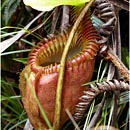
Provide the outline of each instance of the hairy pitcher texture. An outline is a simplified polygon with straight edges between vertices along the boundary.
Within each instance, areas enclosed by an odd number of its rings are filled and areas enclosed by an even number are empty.
[[[43,118],[36,102],[25,78],[25,73],[29,76],[29,80],[35,91],[39,101],[47,116],[52,125],[54,121],[56,93],[58,77],[59,70],[60,66],[60,62],[62,55],[63,50],[66,44],[69,35],[69,31],[59,35],[55,36],[51,36],[47,39],[44,39],[35,46],[30,53],[28,63],[25,67],[21,73],[20,78],[20,85],[19,85],[22,97],[22,101],[25,109],[30,120],[35,130],[43,130],[48,128]],[[65,110],[68,109],[73,116],[77,107],[75,107],[79,102],[79,97],[83,96],[83,91],[87,89],[86,87],[82,87],[81,85],[91,80],[94,68],[95,60],[96,55],[99,49],[100,45],[96,43],[96,40],[99,39],[98,33],[96,31],[91,22],[90,13],[87,13],[81,23],[77,31],[76,32],[70,47],[66,63],[64,83],[62,95],[62,99],[61,122],[60,126],[62,126],[69,118],[67,115]],[[81,9],[72,8],[74,13],[72,17],[73,23],[81,10]]]

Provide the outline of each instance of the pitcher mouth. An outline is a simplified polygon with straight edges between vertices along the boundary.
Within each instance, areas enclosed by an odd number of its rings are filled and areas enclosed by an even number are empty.
[[[31,64],[32,70],[37,73],[38,71],[42,70],[48,71],[51,73],[53,72],[57,72],[59,71],[61,56],[62,58],[62,53],[66,43],[69,35],[68,33],[65,33],[59,36],[54,37],[52,36],[48,39],[41,42],[33,48],[32,52],[30,54],[29,60],[29,64]],[[77,66],[81,63],[82,63],[87,60],[92,60],[96,54],[99,47],[98,46],[94,41],[83,41],[81,38],[77,39],[76,38],[73,40],[68,53],[66,65],[68,67],[72,67],[77,65]],[[50,69],[52,71],[49,71]],[[76,43],[75,41],[76,39]]]
[[[54,36],[50,35],[48,39],[45,39],[36,45],[32,50],[29,57],[29,64],[31,65],[32,71],[34,71],[36,73],[41,70],[47,72],[47,74],[55,72],[58,72],[60,67],[60,63],[63,51],[66,44],[69,36],[69,32],[64,32],[63,34],[56,36]],[[77,66],[85,61],[94,59],[95,55],[96,55],[98,50],[99,50],[99,44],[96,43],[96,39],[99,39],[99,36],[92,24],[90,18],[89,13],[88,13],[83,21],[76,32],[75,33],[74,37],[70,46],[66,62],[66,66],[67,68]]]

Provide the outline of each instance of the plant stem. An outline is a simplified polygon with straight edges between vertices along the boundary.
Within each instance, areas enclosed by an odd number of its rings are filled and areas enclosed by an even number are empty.
[[[129,1],[124,1],[126,0],[122,1],[124,0],[110,0],[110,2],[116,6],[121,9],[123,9],[127,11],[130,11],[129,8]]]
[[[107,50],[107,46],[105,44],[101,49],[100,54],[99,52],[99,57],[100,55],[104,57],[104,59],[109,60],[113,63],[124,77],[125,79],[126,77],[126,80],[130,82],[130,69],[129,71],[126,67],[118,57],[116,54],[114,54],[110,48]]]
[[[107,58],[107,59],[111,60],[112,63],[118,68],[121,73],[126,79],[126,80],[130,82],[130,72],[125,66],[122,62],[112,51],[108,51]]]
[[[58,130],[60,129],[60,125],[61,111],[61,102],[62,92],[63,84],[64,76],[65,66],[66,58],[68,53],[69,47],[73,38],[74,35],[80,23],[88,10],[92,4],[95,0],[91,0],[85,7],[80,14],[77,19],[70,33],[69,37],[67,41],[67,43],[64,49],[61,60],[59,75],[58,80],[56,95],[55,111],[54,121],[53,126],[54,130]]]
[[[101,113],[105,102],[106,94],[107,93],[104,93],[101,103],[99,104],[97,109],[89,124],[87,128],[88,129],[90,129],[94,127],[99,120],[100,116],[101,118]]]
[[[69,25],[69,12],[70,14],[69,6],[63,6],[62,8],[63,10],[61,23],[60,30],[61,34],[62,33],[68,29]]]

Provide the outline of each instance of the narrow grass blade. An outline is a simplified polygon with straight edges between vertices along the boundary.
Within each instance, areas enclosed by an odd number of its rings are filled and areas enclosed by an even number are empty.
[[[14,43],[16,41],[24,34],[25,34],[25,30],[27,30],[36,20],[44,14],[44,12],[41,12],[38,16],[33,19],[30,23],[25,26],[23,30],[19,31],[18,34],[17,34],[13,37],[6,40],[0,43],[0,53],[1,53]]]

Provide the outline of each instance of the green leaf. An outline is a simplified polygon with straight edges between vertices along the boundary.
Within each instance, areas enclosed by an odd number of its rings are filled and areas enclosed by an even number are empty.
[[[35,9],[41,11],[49,11],[53,9],[54,7],[62,5],[72,5],[76,6],[82,4],[83,4],[90,1],[91,0],[23,0],[23,1],[26,5],[30,6]]]
[[[13,60],[20,62],[24,64],[27,64],[27,59],[29,58],[13,58]]]
[[[12,16],[16,11],[16,10],[19,5],[21,1],[19,0],[15,0],[9,1],[9,0],[5,2],[7,2],[5,6],[4,15],[5,24],[7,25]]]

